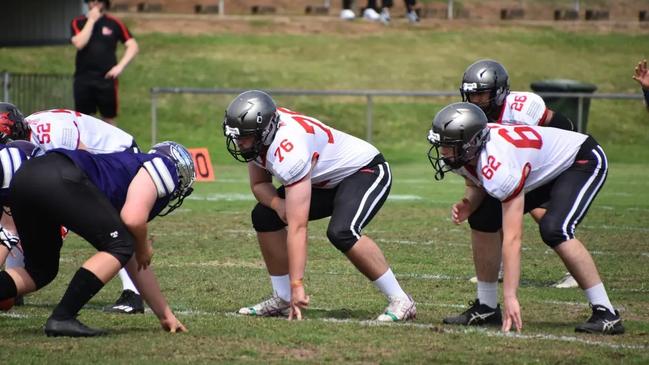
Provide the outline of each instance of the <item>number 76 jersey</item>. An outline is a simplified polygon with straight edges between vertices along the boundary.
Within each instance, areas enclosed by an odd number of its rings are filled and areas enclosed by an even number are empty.
[[[343,179],[353,174],[368,164],[379,152],[375,147],[365,141],[330,127],[314,118],[302,115],[284,108],[278,108],[279,119],[277,132],[262,161],[255,162],[267,170],[284,185],[289,185],[299,182],[310,172],[312,185],[324,188],[332,188],[339,184]],[[314,160],[316,165],[311,167]]]
[[[483,187],[488,194],[502,201],[507,201],[522,192],[528,192],[548,183],[554,179],[573,164],[576,156],[582,144],[588,136],[583,134],[549,127],[525,126],[510,126],[489,123],[490,132],[489,138],[479,156],[475,171],[467,165],[455,171],[468,178],[478,185]]]

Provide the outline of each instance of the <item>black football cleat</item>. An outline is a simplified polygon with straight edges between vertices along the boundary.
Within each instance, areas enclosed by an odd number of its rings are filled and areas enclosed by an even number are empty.
[[[64,320],[57,320],[50,317],[45,324],[44,329],[45,334],[49,337],[57,337],[61,336],[66,337],[93,337],[106,335],[108,333],[103,330],[95,329],[88,327],[75,318]]]
[[[140,313],[144,313],[144,308],[142,299],[140,295],[130,290],[127,289],[122,292],[120,296],[114,304],[103,308],[104,312],[114,313],[133,314]]]
[[[469,302],[470,308],[469,308],[458,316],[447,317],[443,319],[443,323],[447,324],[471,326],[498,325],[498,326],[502,325],[502,316],[500,306],[498,304],[496,308],[492,308],[486,305],[480,303],[479,299]]]
[[[592,314],[588,321],[575,327],[575,332],[603,334],[607,334],[611,335],[622,334],[625,332],[619,312],[616,309],[614,314],[605,307],[601,305],[592,305]]]

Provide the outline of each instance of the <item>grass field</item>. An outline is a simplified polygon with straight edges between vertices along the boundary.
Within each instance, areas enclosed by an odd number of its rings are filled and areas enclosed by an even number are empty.
[[[434,114],[447,100],[382,98],[375,103],[375,142],[392,164],[394,179],[391,197],[366,231],[383,249],[401,283],[418,303],[417,321],[386,326],[371,322],[386,305],[384,299],[325,238],[326,219],[310,225],[309,260],[305,280],[312,306],[302,323],[235,316],[240,306],[253,304],[271,293],[270,285],[249,219],[253,201],[242,164],[235,164],[225,150],[219,124],[229,97],[175,96],[161,98],[160,138],[177,140],[190,146],[209,146],[215,166],[216,183],[198,183],[194,195],[174,214],[153,221],[150,228],[157,238],[153,263],[170,304],[191,332],[174,336],[160,331],[154,315],[118,316],[103,313],[99,308],[113,301],[121,290],[119,281],[110,282],[81,312],[80,319],[89,325],[112,330],[108,337],[80,340],[45,337],[41,328],[75,270],[94,251],[74,234],[64,244],[59,276],[50,286],[26,298],[27,305],[0,315],[0,364],[27,364],[220,363],[488,363],[643,364],[649,363],[649,291],[647,284],[649,192],[647,113],[639,101],[593,102],[589,130],[601,141],[611,160],[609,179],[577,233],[593,254],[614,305],[620,308],[628,334],[612,337],[574,334],[574,326],[588,318],[590,311],[580,290],[550,288],[565,272],[559,258],[541,242],[534,222],[526,218],[520,298],[525,329],[521,335],[505,335],[494,329],[470,329],[441,325],[442,317],[462,311],[475,296],[475,286],[467,281],[473,274],[468,227],[451,225],[448,208],[463,192],[461,180],[452,177],[436,183],[426,157],[426,132]],[[148,145],[150,114],[148,90],[154,86],[265,88],[445,90],[457,89],[462,70],[476,58],[494,57],[508,65],[514,90],[527,90],[531,81],[547,78],[569,78],[596,83],[603,92],[638,92],[638,87],[630,78],[633,67],[649,46],[646,35],[569,33],[542,27],[465,28],[456,30],[398,29],[369,33],[291,35],[267,33],[268,24],[259,23],[260,34],[218,34],[189,36],[135,32],[143,52],[122,77],[122,127]],[[281,97],[278,102],[363,137],[365,101],[352,98]],[[74,52],[71,46],[1,49],[0,66],[12,72],[72,72]]]
[[[470,329],[441,325],[442,317],[462,310],[475,294],[475,286],[466,280],[473,274],[467,226],[453,226],[448,218],[449,205],[463,192],[459,178],[434,183],[431,170],[425,162],[394,166],[394,185],[391,198],[366,231],[379,242],[402,284],[419,304],[416,322],[383,326],[370,321],[384,309],[384,298],[325,239],[326,220],[313,223],[310,230],[309,261],[305,280],[312,306],[304,322],[292,323],[279,319],[246,318],[234,314],[239,307],[258,301],[270,293],[270,284],[248,219],[253,200],[248,192],[244,165],[218,167],[216,183],[198,183],[196,192],[176,214],[153,221],[152,230],[157,237],[154,265],[171,305],[191,332],[173,336],[160,331],[154,315],[119,316],[102,313],[99,308],[113,301],[120,289],[118,281],[110,282],[79,315],[87,324],[112,330],[110,337],[82,340],[44,338],[41,327],[74,271],[92,252],[91,247],[73,235],[64,246],[59,277],[52,285],[26,298],[27,305],[0,316],[1,334],[0,363],[86,363],[97,360],[103,363],[209,363],[218,362],[265,363],[301,362],[310,363],[514,363],[647,363],[649,316],[647,308],[646,268],[649,252],[646,240],[649,205],[646,184],[649,174],[635,165],[614,164],[607,183],[578,232],[594,256],[615,306],[621,308],[628,334],[612,337],[574,334],[574,326],[588,317],[590,311],[580,290],[550,288],[550,284],[565,272],[557,256],[540,241],[534,223],[527,219],[524,240],[522,286],[519,293],[525,326],[521,335],[504,335],[495,329]]]

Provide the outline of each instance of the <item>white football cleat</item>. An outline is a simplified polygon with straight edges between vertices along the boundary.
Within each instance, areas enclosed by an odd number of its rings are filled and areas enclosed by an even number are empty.
[[[350,9],[343,9],[340,14],[340,19],[345,20],[351,20],[355,19],[355,13]]]
[[[410,23],[415,23],[419,22],[419,18],[417,14],[414,10],[412,10],[406,13],[406,17]]]
[[[580,286],[579,285],[574,278],[570,273],[566,273],[563,278],[553,285],[553,287],[558,288],[577,288]]]
[[[389,297],[390,302],[382,314],[377,317],[376,321],[386,322],[390,322],[403,321],[416,318],[416,308],[414,300],[409,296],[404,297]]]
[[[238,313],[243,315],[269,317],[270,316],[288,316],[290,309],[290,303],[281,299],[278,295],[273,295],[272,297],[252,306],[248,307],[244,307],[239,309]]]
[[[371,8],[366,8],[363,12],[363,18],[370,21],[378,21],[382,18],[381,17],[377,11]]]

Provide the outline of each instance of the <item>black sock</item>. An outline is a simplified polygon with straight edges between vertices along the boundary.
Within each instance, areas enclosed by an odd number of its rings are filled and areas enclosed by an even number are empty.
[[[13,298],[17,296],[17,288],[15,283],[12,277],[5,271],[0,271],[0,300],[8,299],[9,298]]]
[[[95,294],[101,290],[104,284],[97,276],[88,270],[82,267],[77,271],[69,284],[64,296],[54,310],[51,317],[58,320],[67,320],[75,317],[80,310]]]

